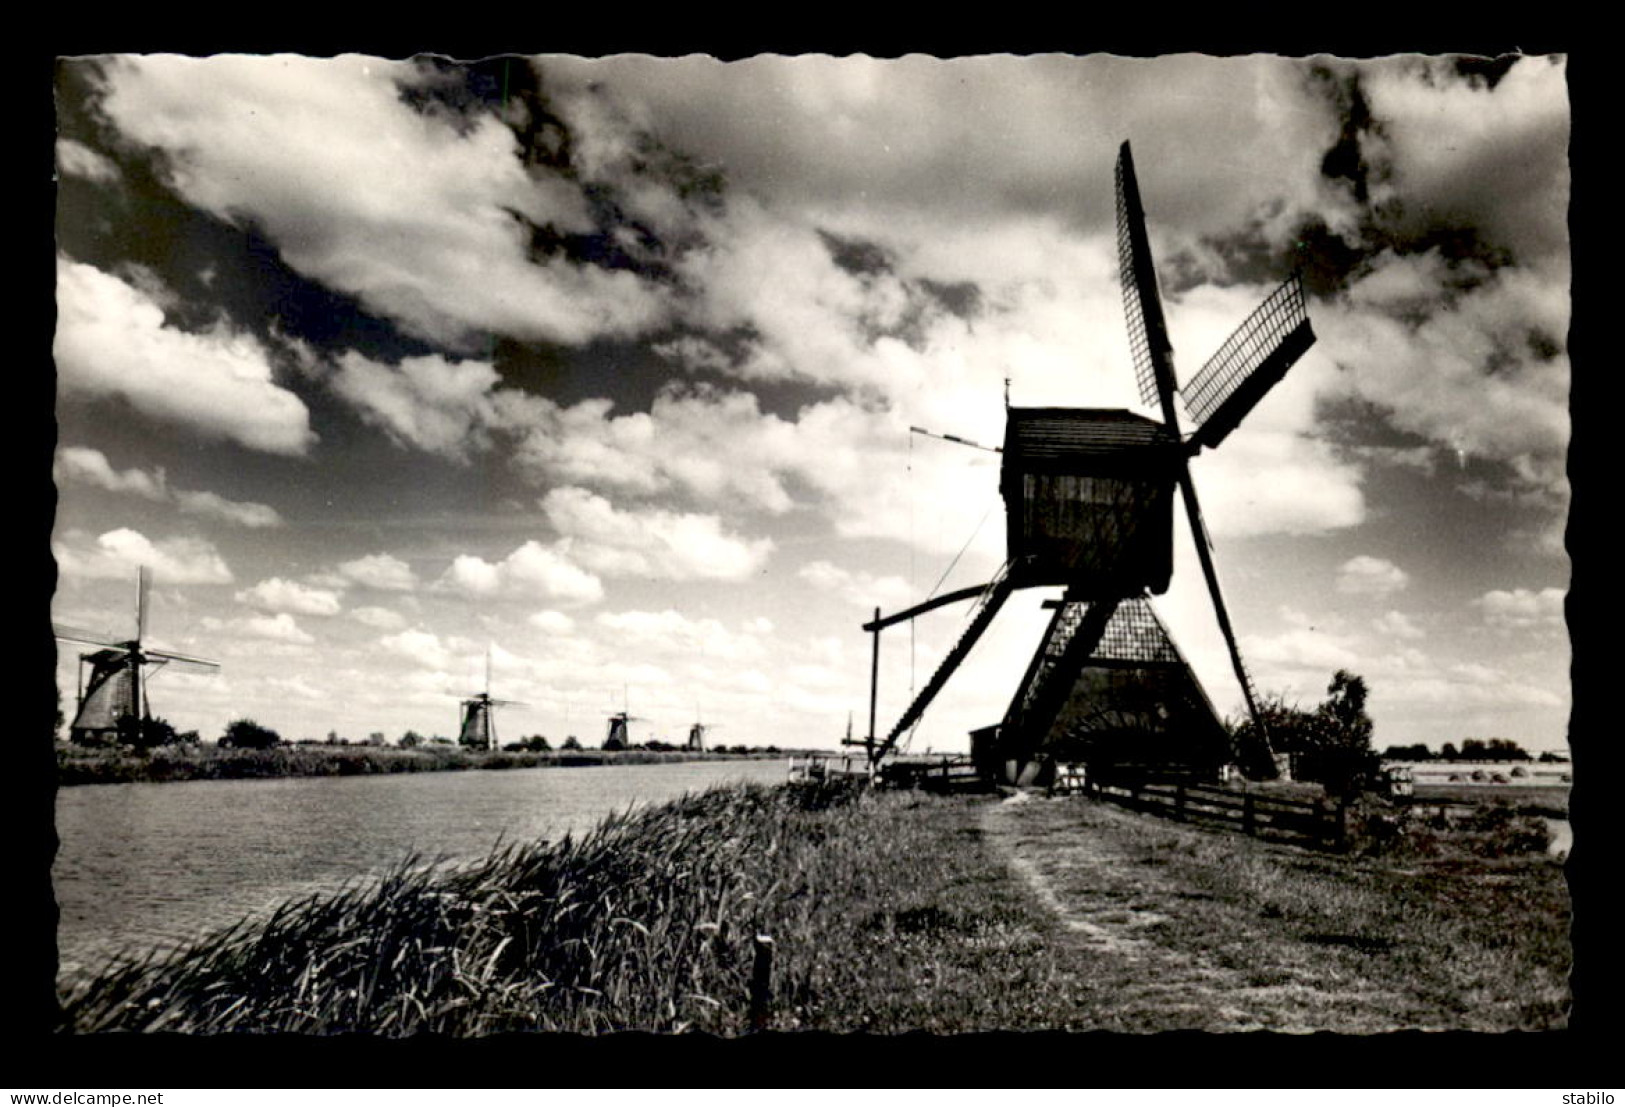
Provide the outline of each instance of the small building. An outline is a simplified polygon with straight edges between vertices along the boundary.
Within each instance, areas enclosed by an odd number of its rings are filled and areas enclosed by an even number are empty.
[[[1172,498],[1179,471],[1181,443],[1162,423],[1119,409],[1010,408],[1008,412],[1000,485],[1007,512],[1007,544],[1014,587],[1066,585],[1072,599],[1115,598],[1167,591],[1172,570]]]

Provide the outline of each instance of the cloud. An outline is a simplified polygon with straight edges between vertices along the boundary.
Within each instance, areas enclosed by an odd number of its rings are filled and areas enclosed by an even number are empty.
[[[451,669],[458,660],[451,647],[445,643],[435,634],[414,628],[380,638],[379,643],[382,648],[390,653],[411,661],[423,668],[442,671]]]
[[[1391,217],[1402,230],[1419,231],[1442,222],[1477,228],[1491,243],[1507,247],[1518,264],[1544,261],[1567,250],[1568,151],[1571,113],[1567,92],[1565,60],[1557,55],[1520,58],[1494,83],[1457,74],[1452,59],[1412,56],[1363,65],[1360,85],[1381,128],[1380,145],[1372,152],[1383,158],[1392,196],[1401,203],[1390,205]]]
[[[85,531],[69,530],[51,546],[62,574],[97,579],[133,579],[138,567],[147,566],[156,578],[166,584],[212,584],[233,582],[232,573],[214,546],[203,538],[179,536],[154,542],[139,532],[128,528],[117,528],[93,539]]]
[[[1392,563],[1386,560],[1366,555],[1359,555],[1346,561],[1339,567],[1336,584],[1338,591],[1349,594],[1375,596],[1389,595],[1405,588],[1409,581],[1409,576]]]
[[[1487,625],[1500,629],[1548,629],[1563,626],[1566,594],[1564,589],[1552,587],[1536,591],[1526,589],[1504,590],[1493,590],[1472,601],[1472,606],[1478,610]]]
[[[136,468],[119,471],[113,469],[107,458],[98,450],[82,447],[63,447],[58,450],[53,472],[58,483],[70,480],[90,484],[108,491],[131,494],[153,501],[173,500],[182,513],[217,518],[251,528],[282,526],[282,517],[272,508],[263,504],[231,501],[210,492],[169,489],[163,468],[149,472]]]
[[[115,183],[123,177],[117,165],[103,155],[72,139],[58,138],[56,145],[57,162],[60,172],[104,184]]]
[[[206,437],[229,439],[254,450],[291,455],[305,454],[315,440],[305,405],[295,394],[277,385],[269,355],[257,339],[222,322],[203,332],[180,331],[166,322],[163,309],[146,291],[93,267],[59,256],[57,262],[57,327],[53,348],[60,383],[65,393],[96,397],[119,396],[147,415],[186,427]]]
[[[835,593],[848,603],[886,608],[899,608],[910,603],[914,597],[908,583],[900,577],[893,575],[881,577],[863,570],[852,572],[825,560],[818,560],[803,565],[796,575],[819,589]]]
[[[598,577],[574,564],[566,553],[531,539],[499,562],[488,562],[476,555],[459,555],[435,584],[435,588],[470,596],[538,596],[569,603],[591,603],[603,598],[603,587]]]
[[[1501,268],[1478,285],[1453,297],[1442,296],[1437,272],[1416,277],[1423,301],[1398,300],[1372,287],[1389,271],[1426,269],[1440,264],[1434,256],[1408,257],[1382,255],[1368,276],[1352,284],[1346,301],[1317,313],[1316,328],[1347,372],[1334,381],[1334,392],[1353,393],[1380,408],[1396,428],[1424,437],[1457,453],[1507,463],[1522,486],[1561,490],[1569,433],[1569,363],[1559,351],[1568,331],[1569,305],[1567,281],[1527,270]]]
[[[398,630],[404,628],[407,622],[404,616],[390,609],[376,606],[363,606],[352,609],[349,614],[355,620],[367,626],[382,630]]]
[[[761,657],[764,653],[764,644],[755,634],[730,632],[720,621],[710,618],[692,620],[671,608],[658,612],[643,611],[603,612],[594,619],[597,625],[613,633],[616,641],[623,641],[640,649],[689,657],[742,662]]]
[[[315,588],[279,578],[267,578],[249,589],[236,593],[237,602],[250,604],[270,612],[285,612],[295,614],[326,616],[337,615],[342,609],[339,595],[333,591]]]
[[[1397,639],[1418,639],[1426,636],[1426,632],[1414,624],[1408,616],[1396,610],[1391,610],[1372,621],[1371,625],[1381,634],[1387,637]]]
[[[661,509],[619,510],[608,500],[581,488],[554,488],[540,501],[544,511],[559,534],[561,547],[588,567],[609,576],[630,576],[674,580],[741,580],[759,571],[775,547],[771,538],[748,539],[726,532],[717,516],[674,512]]]
[[[161,501],[168,497],[165,475],[161,469],[150,473],[136,468],[120,471],[114,470],[106,457],[98,450],[81,447],[61,447],[57,452],[53,472],[58,483],[69,480],[82,482],[109,491],[132,494],[148,500]]]
[[[1363,659],[1350,638],[1304,628],[1295,628],[1273,636],[1249,636],[1244,640],[1243,653],[1250,663],[1294,671],[1310,670],[1328,675],[1338,669],[1358,669]]]
[[[340,579],[370,589],[385,591],[412,591],[417,585],[417,580],[411,568],[406,562],[386,553],[380,553],[365,556],[340,564],[336,571]]]
[[[406,358],[396,366],[385,365],[348,350],[338,358],[337,369],[329,383],[333,391],[352,404],[367,422],[382,427],[395,442],[461,461],[487,443],[487,429],[496,417],[490,393],[499,376],[488,362],[456,361],[437,355]]]
[[[229,222],[253,225],[270,239],[293,270],[349,295],[418,336],[457,347],[488,333],[577,345],[602,336],[630,336],[662,320],[666,309],[663,288],[625,268],[583,264],[533,248],[532,230],[567,236],[601,232],[586,186],[599,183],[556,171],[522,147],[511,126],[542,107],[515,99],[502,108],[456,110],[432,97],[444,77],[427,64],[348,56],[332,59],[219,55],[205,59],[122,57],[105,66],[100,107],[125,140],[160,150],[167,182],[184,200]]]
[[[211,492],[175,490],[173,495],[182,513],[219,519],[253,529],[283,526],[283,521],[279,513],[268,505],[252,502],[231,501]]]
[[[542,610],[527,616],[527,623],[551,635],[568,635],[575,630],[575,622],[569,615],[553,610]]]
[[[292,615],[284,612],[273,615],[256,615],[227,620],[205,615],[200,622],[204,629],[220,633],[227,633],[291,645],[308,645],[315,641],[314,637],[299,627]]]

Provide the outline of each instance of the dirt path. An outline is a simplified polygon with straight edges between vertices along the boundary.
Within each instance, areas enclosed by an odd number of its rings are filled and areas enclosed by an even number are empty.
[[[1392,993],[1364,978],[1345,950],[1312,947],[1287,939],[1240,894],[1232,897],[1186,886],[1167,862],[1168,852],[1187,848],[1199,829],[1150,823],[1146,817],[1081,800],[1018,796],[981,810],[984,837],[1059,922],[1054,971],[1079,997],[1079,1027],[1145,1031],[1176,1029],[1370,1032],[1394,1029],[1396,1025]]]

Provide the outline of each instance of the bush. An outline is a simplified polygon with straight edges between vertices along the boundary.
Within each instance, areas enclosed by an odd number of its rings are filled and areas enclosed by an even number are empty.
[[[281,744],[280,736],[273,730],[245,718],[230,723],[218,743],[221,747],[244,749],[268,749]]]
[[[1418,815],[1414,809],[1402,808],[1379,812],[1370,796],[1361,801],[1358,815],[1351,806],[1350,842],[1358,852],[1447,859],[1453,857],[1498,858],[1547,854],[1555,837],[1545,819],[1502,804],[1482,805],[1466,816],[1453,818],[1440,812]]]

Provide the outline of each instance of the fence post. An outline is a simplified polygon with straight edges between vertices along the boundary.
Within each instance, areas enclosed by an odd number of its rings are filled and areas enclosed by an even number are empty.
[[[750,992],[750,1030],[760,1031],[766,1028],[771,1012],[771,983],[774,942],[770,936],[758,934],[753,937],[754,961]]]
[[[1245,833],[1250,836],[1255,835],[1255,819],[1253,794],[1250,792],[1244,793],[1242,826]]]
[[[1183,783],[1176,783],[1175,788],[1175,817],[1177,821],[1186,821],[1186,811],[1185,807],[1186,801],[1185,788]]]
[[[1329,810],[1331,823],[1330,844],[1335,851],[1340,852],[1346,851],[1347,845],[1347,817],[1346,798],[1339,797],[1335,806]]]

